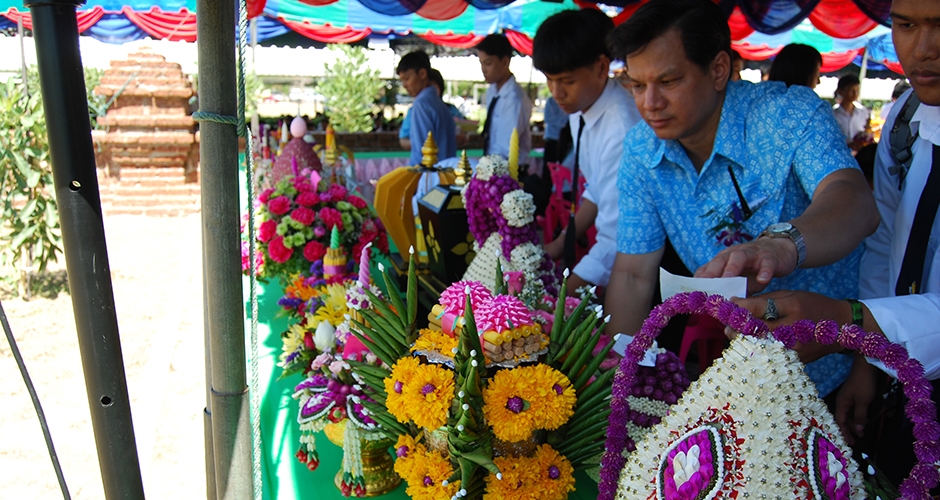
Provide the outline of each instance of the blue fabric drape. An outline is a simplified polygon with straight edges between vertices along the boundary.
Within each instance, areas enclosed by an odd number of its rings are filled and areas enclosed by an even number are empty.
[[[122,14],[104,14],[101,20],[84,33],[100,41],[108,43],[119,44],[141,39],[145,38],[149,36],[145,31],[135,25]]]
[[[400,16],[412,14],[422,7],[426,0],[358,0],[359,3],[376,12],[381,14],[393,16]]]

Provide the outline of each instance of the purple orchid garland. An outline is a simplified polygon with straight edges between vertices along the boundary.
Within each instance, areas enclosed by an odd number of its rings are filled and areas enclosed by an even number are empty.
[[[520,184],[510,176],[504,175],[493,175],[490,179],[485,181],[475,178],[468,184],[464,193],[468,218],[469,229],[481,247],[494,232],[498,232],[503,238],[501,245],[503,256],[508,260],[512,249],[524,243],[541,244],[534,224],[528,224],[523,227],[510,227],[501,213],[500,204],[505,194],[514,190],[521,189]]]
[[[930,500],[929,490],[938,484],[940,472],[934,464],[940,459],[940,425],[937,421],[936,407],[931,399],[932,387],[925,377],[922,364],[910,357],[904,347],[890,342],[882,335],[865,331],[854,325],[846,325],[840,328],[834,321],[824,320],[817,323],[807,320],[800,320],[791,325],[777,327],[772,335],[790,349],[796,344],[814,341],[827,345],[835,343],[866,356],[880,360],[889,368],[895,371],[909,401],[905,408],[907,416],[914,424],[914,452],[918,462],[898,489],[903,500]],[[623,450],[634,451],[635,445],[625,427],[630,411],[628,398],[635,381],[638,364],[655,339],[673,316],[680,314],[707,314],[745,335],[764,337],[768,334],[767,326],[744,309],[718,295],[707,296],[703,291],[676,294],[654,309],[627,349],[613,382],[611,408],[604,455],[601,465],[598,500],[614,500],[620,473],[626,462]]]

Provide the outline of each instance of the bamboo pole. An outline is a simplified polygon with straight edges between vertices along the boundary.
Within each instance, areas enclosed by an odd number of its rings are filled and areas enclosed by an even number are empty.
[[[205,296],[204,308],[208,330],[211,380],[209,402],[211,412],[212,448],[217,499],[229,500],[251,499],[253,493],[248,389],[246,382],[246,363],[239,227],[238,140],[235,125],[204,119],[200,124],[201,202]],[[232,0],[197,0],[197,23],[200,112],[222,117],[235,117],[237,112],[235,48],[236,5]]]

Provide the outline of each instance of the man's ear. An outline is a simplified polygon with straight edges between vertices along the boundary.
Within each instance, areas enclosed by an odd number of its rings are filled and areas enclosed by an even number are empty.
[[[428,71],[426,68],[420,68],[417,73],[417,74],[419,78],[420,79],[424,80],[429,78]]]
[[[711,63],[709,71],[710,76],[714,79],[716,91],[723,91],[726,87],[730,77],[731,67],[731,62],[729,53],[725,51],[719,51]]]
[[[603,54],[599,56],[598,61],[600,63],[597,67],[597,76],[606,80],[609,74],[610,68],[610,58],[606,55]]]

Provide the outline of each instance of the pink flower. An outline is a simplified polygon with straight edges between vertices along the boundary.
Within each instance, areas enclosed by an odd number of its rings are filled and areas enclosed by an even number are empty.
[[[357,361],[361,361],[363,356],[370,352],[368,348],[354,335],[347,336],[345,347],[343,351],[343,358],[348,359],[354,359]]]
[[[311,191],[307,191],[299,194],[296,199],[296,203],[301,206],[306,207],[311,207],[315,205],[320,202],[319,195],[315,192]]]
[[[347,197],[346,201],[353,205],[357,209],[361,210],[367,208],[367,203],[360,196],[351,195]]]
[[[278,236],[270,241],[268,248],[268,252],[272,260],[278,263],[285,263],[290,259],[293,253],[293,249],[285,247],[283,243],[283,236]]]
[[[525,280],[522,271],[510,271],[503,274],[508,286],[508,290],[510,294],[517,294],[521,292],[523,288]]]
[[[289,210],[290,206],[290,199],[283,195],[276,198],[270,200],[268,204],[268,209],[273,213],[277,215],[281,215],[285,213]]]
[[[344,367],[344,362],[337,360],[329,363],[329,370],[334,374],[338,375],[343,371]]]
[[[259,226],[257,239],[261,241],[267,243],[275,236],[277,224],[276,221],[270,220],[264,222]]]
[[[341,233],[343,229],[342,217],[339,211],[330,207],[325,207],[320,210],[319,215],[320,219],[324,222],[326,229],[331,230],[335,225]]]
[[[304,207],[300,207],[293,210],[291,214],[291,218],[300,223],[306,226],[308,226],[314,221],[316,214],[313,210]]]
[[[326,229],[322,226],[318,226],[320,225],[314,227],[314,236],[317,238],[321,238],[325,236],[326,234]]]
[[[263,191],[259,196],[259,201],[264,204],[266,204],[274,190],[273,188],[268,188]]]
[[[332,355],[325,352],[320,354],[312,361],[311,366],[311,370],[317,371],[332,360]]]
[[[333,184],[329,187],[328,192],[331,198],[335,201],[341,201],[346,197],[347,193],[347,189],[343,186],[339,184]]]
[[[311,262],[314,262],[322,259],[326,253],[326,247],[321,243],[317,241],[309,241],[305,246],[303,252],[304,258]]]
[[[313,189],[309,181],[306,177],[295,177],[293,183],[296,190],[300,193],[309,192]]]

